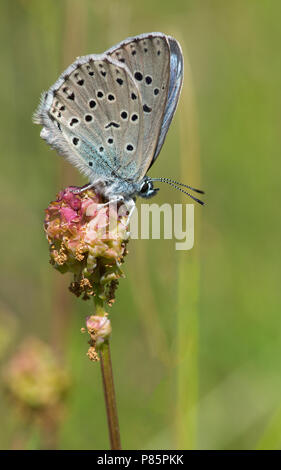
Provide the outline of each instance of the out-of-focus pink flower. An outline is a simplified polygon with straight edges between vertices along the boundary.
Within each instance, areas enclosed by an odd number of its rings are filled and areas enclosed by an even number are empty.
[[[77,296],[83,295],[84,300],[97,295],[100,299],[110,304],[114,301],[114,292],[118,283],[118,279],[123,276],[120,266],[126,253],[126,246],[129,234],[127,230],[127,215],[123,212],[120,216],[117,204],[104,204],[102,197],[91,189],[78,193],[74,192],[75,187],[69,187],[59,193],[55,201],[51,202],[46,210],[45,225],[45,230],[49,244],[51,260],[51,264],[62,273],[70,272],[74,274],[74,279],[70,286],[70,290]]]
[[[27,338],[7,364],[3,375],[5,387],[9,394],[22,409],[28,410],[44,410],[59,405],[69,388],[70,384],[69,375],[58,361],[49,346],[35,338]]]

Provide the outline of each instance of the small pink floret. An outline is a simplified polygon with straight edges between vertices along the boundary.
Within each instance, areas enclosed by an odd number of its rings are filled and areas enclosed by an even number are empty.
[[[64,218],[68,224],[69,223],[73,221],[75,220],[73,219],[77,219],[77,221],[79,221],[79,217],[76,211],[69,207],[62,207],[60,210],[61,213]]]

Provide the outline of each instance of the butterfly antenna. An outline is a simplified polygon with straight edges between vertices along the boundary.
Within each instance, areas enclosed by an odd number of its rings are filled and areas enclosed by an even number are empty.
[[[194,188],[190,186],[173,180],[169,178],[163,177],[159,178],[152,178],[152,181],[158,181],[168,183],[166,184],[172,183],[178,186],[186,187],[186,188],[190,189],[195,192],[202,194],[205,194],[205,192],[201,190]]]
[[[157,181],[164,182],[168,184],[178,190],[187,195],[192,199],[198,203],[202,205],[205,205],[205,203],[201,200],[195,197],[186,191],[179,187],[174,184],[171,180],[165,179],[165,182],[163,178],[158,178],[160,179],[152,179],[152,181]],[[186,185],[185,185],[185,186],[189,187]]]

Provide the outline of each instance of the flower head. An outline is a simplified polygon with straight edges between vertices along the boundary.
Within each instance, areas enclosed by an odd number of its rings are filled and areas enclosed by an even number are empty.
[[[127,212],[121,210],[119,205],[112,203],[104,203],[102,196],[96,193],[92,189],[83,191],[79,193],[75,192],[76,187],[69,187],[59,193],[56,200],[50,203],[46,211],[45,228],[50,250],[51,264],[62,273],[69,272],[74,273],[74,279],[70,286],[70,290],[77,296],[83,295],[84,300],[96,295],[110,305],[114,300],[114,293],[118,283],[118,279],[123,276],[120,266],[126,253],[126,245],[129,234],[127,230]]]
[[[68,374],[58,362],[55,356],[49,346],[37,339],[28,337],[8,363],[4,372],[4,381],[6,389],[13,400],[24,410],[33,410],[43,411],[52,407],[59,405],[69,388],[70,382]]]

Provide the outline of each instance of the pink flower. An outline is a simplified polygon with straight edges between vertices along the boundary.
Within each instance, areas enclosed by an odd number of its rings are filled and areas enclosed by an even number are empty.
[[[59,193],[56,200],[50,203],[46,210],[46,214],[44,227],[49,244],[51,264],[62,273],[69,272],[75,274],[70,286],[70,290],[79,297],[82,293],[84,299],[97,295],[110,304],[114,301],[114,293],[119,278],[123,276],[120,266],[126,253],[126,246],[129,234],[127,230],[127,217],[126,212],[121,214],[117,205],[104,203],[102,196],[96,193],[92,189],[77,193],[73,191],[78,188],[69,187]]]
[[[22,344],[18,350],[8,363],[4,372],[4,384],[11,398],[23,409],[38,410],[43,410],[50,407],[55,406],[61,402],[70,385],[69,375],[58,361],[49,346],[35,338],[28,338]]]

